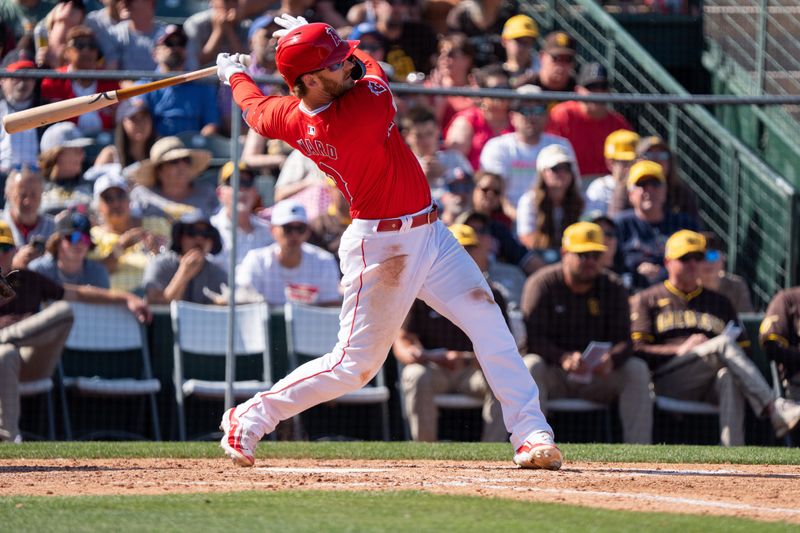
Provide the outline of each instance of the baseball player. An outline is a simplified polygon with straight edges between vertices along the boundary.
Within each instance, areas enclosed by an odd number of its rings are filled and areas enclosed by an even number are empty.
[[[256,443],[279,423],[311,407],[362,387],[378,372],[415,298],[419,298],[462,329],[470,338],[491,389],[502,405],[503,418],[515,449],[514,462],[521,467],[559,470],[563,459],[540,408],[537,387],[525,367],[486,280],[469,255],[437,217],[426,179],[415,156],[403,141],[394,121],[396,109],[386,76],[373,58],[357,49],[359,41],[345,41],[326,23],[307,23],[303,18],[283,15],[275,21],[285,29],[277,30],[276,64],[293,95],[265,97],[246,72],[238,54],[219,54],[217,61],[219,79],[231,85],[234,99],[242,107],[247,124],[265,138],[280,138],[312,159],[336,184],[350,204],[352,222],[341,239],[339,251],[344,293],[338,341],[331,352],[299,367],[272,387],[223,414],[221,447],[239,466],[253,466]]]

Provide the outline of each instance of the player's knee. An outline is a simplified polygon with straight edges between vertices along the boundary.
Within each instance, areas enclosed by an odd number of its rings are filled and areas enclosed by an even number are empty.
[[[432,386],[432,372],[426,365],[418,364],[409,364],[404,367],[402,373],[402,381],[403,385],[406,390],[417,390]]]
[[[642,360],[636,357],[631,357],[626,361],[622,367],[626,380],[641,383],[649,383],[650,379],[650,371],[648,365]]]

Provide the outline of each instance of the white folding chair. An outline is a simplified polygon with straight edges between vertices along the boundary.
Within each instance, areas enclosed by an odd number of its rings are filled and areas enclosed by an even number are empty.
[[[44,395],[45,406],[47,419],[47,436],[48,440],[55,440],[55,424],[54,405],[52,392],[54,387],[52,378],[48,377],[40,380],[25,382],[20,382],[18,391],[21,398],[26,398]],[[39,435],[32,435],[37,438]]]
[[[81,368],[81,373],[90,375],[63,375],[64,390],[69,390],[79,395],[116,398],[133,397],[148,397],[150,406],[153,439],[161,440],[156,400],[156,395],[161,389],[161,382],[153,377],[145,329],[128,309],[120,305],[94,304],[71,302],[70,306],[74,315],[74,322],[65,346],[67,351],[94,352],[105,360],[93,368]],[[107,371],[111,366],[105,357],[122,357],[124,352],[139,351],[139,360],[123,361],[117,358],[112,366],[116,369],[126,367],[126,363],[135,368],[129,377],[108,377]],[[89,439],[99,435],[107,435],[126,438],[140,438],[144,435],[126,431],[106,431],[100,430],[83,437]]]
[[[333,349],[338,339],[339,325],[339,308],[312,306],[293,302],[285,303],[285,319],[287,335],[287,346],[289,362],[293,370],[300,365],[300,358],[314,358],[323,356]],[[335,399],[334,402],[347,405],[364,405],[375,404],[381,407],[381,432],[384,440],[390,440],[388,402],[391,394],[385,383],[384,369],[381,367],[374,379],[359,390],[348,393]],[[302,434],[301,419],[297,416],[294,425],[296,438],[301,438]]]
[[[225,357],[228,345],[228,307],[196,304],[183,301],[172,301],[170,308],[174,338],[174,381],[178,411],[179,440],[186,440],[185,399],[190,396],[210,400],[224,400],[226,387],[224,374],[217,380],[189,378],[185,358],[189,354],[196,356]],[[233,389],[235,400],[242,401],[272,387],[270,348],[268,337],[269,312],[267,304],[262,302],[235,306],[234,357],[261,355],[261,371],[258,379],[234,380]]]

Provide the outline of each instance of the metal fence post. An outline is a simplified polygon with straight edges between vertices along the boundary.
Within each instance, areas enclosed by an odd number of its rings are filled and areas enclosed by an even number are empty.
[[[757,85],[755,93],[761,95],[765,93],[766,59],[767,13],[769,0],[760,0],[759,5],[759,11],[757,31],[757,41],[755,62],[756,70],[756,81]]]
[[[231,97],[231,143],[230,158],[233,165],[233,173],[231,177],[232,195],[231,208],[230,241],[231,245],[228,264],[228,285],[229,289],[228,306],[228,328],[225,373],[226,386],[225,391],[225,410],[234,406],[235,400],[233,385],[235,381],[235,338],[234,334],[235,322],[235,292],[236,259],[237,255],[238,199],[240,175],[239,168],[239,145],[238,140],[241,130],[241,113],[235,100]]]

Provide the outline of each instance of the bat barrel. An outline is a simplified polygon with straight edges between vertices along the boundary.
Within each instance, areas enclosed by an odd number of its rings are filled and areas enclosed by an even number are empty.
[[[6,115],[3,119],[3,124],[7,133],[11,134],[66,120],[75,116],[94,111],[110,106],[118,102],[117,91],[108,91],[43,105]]]

